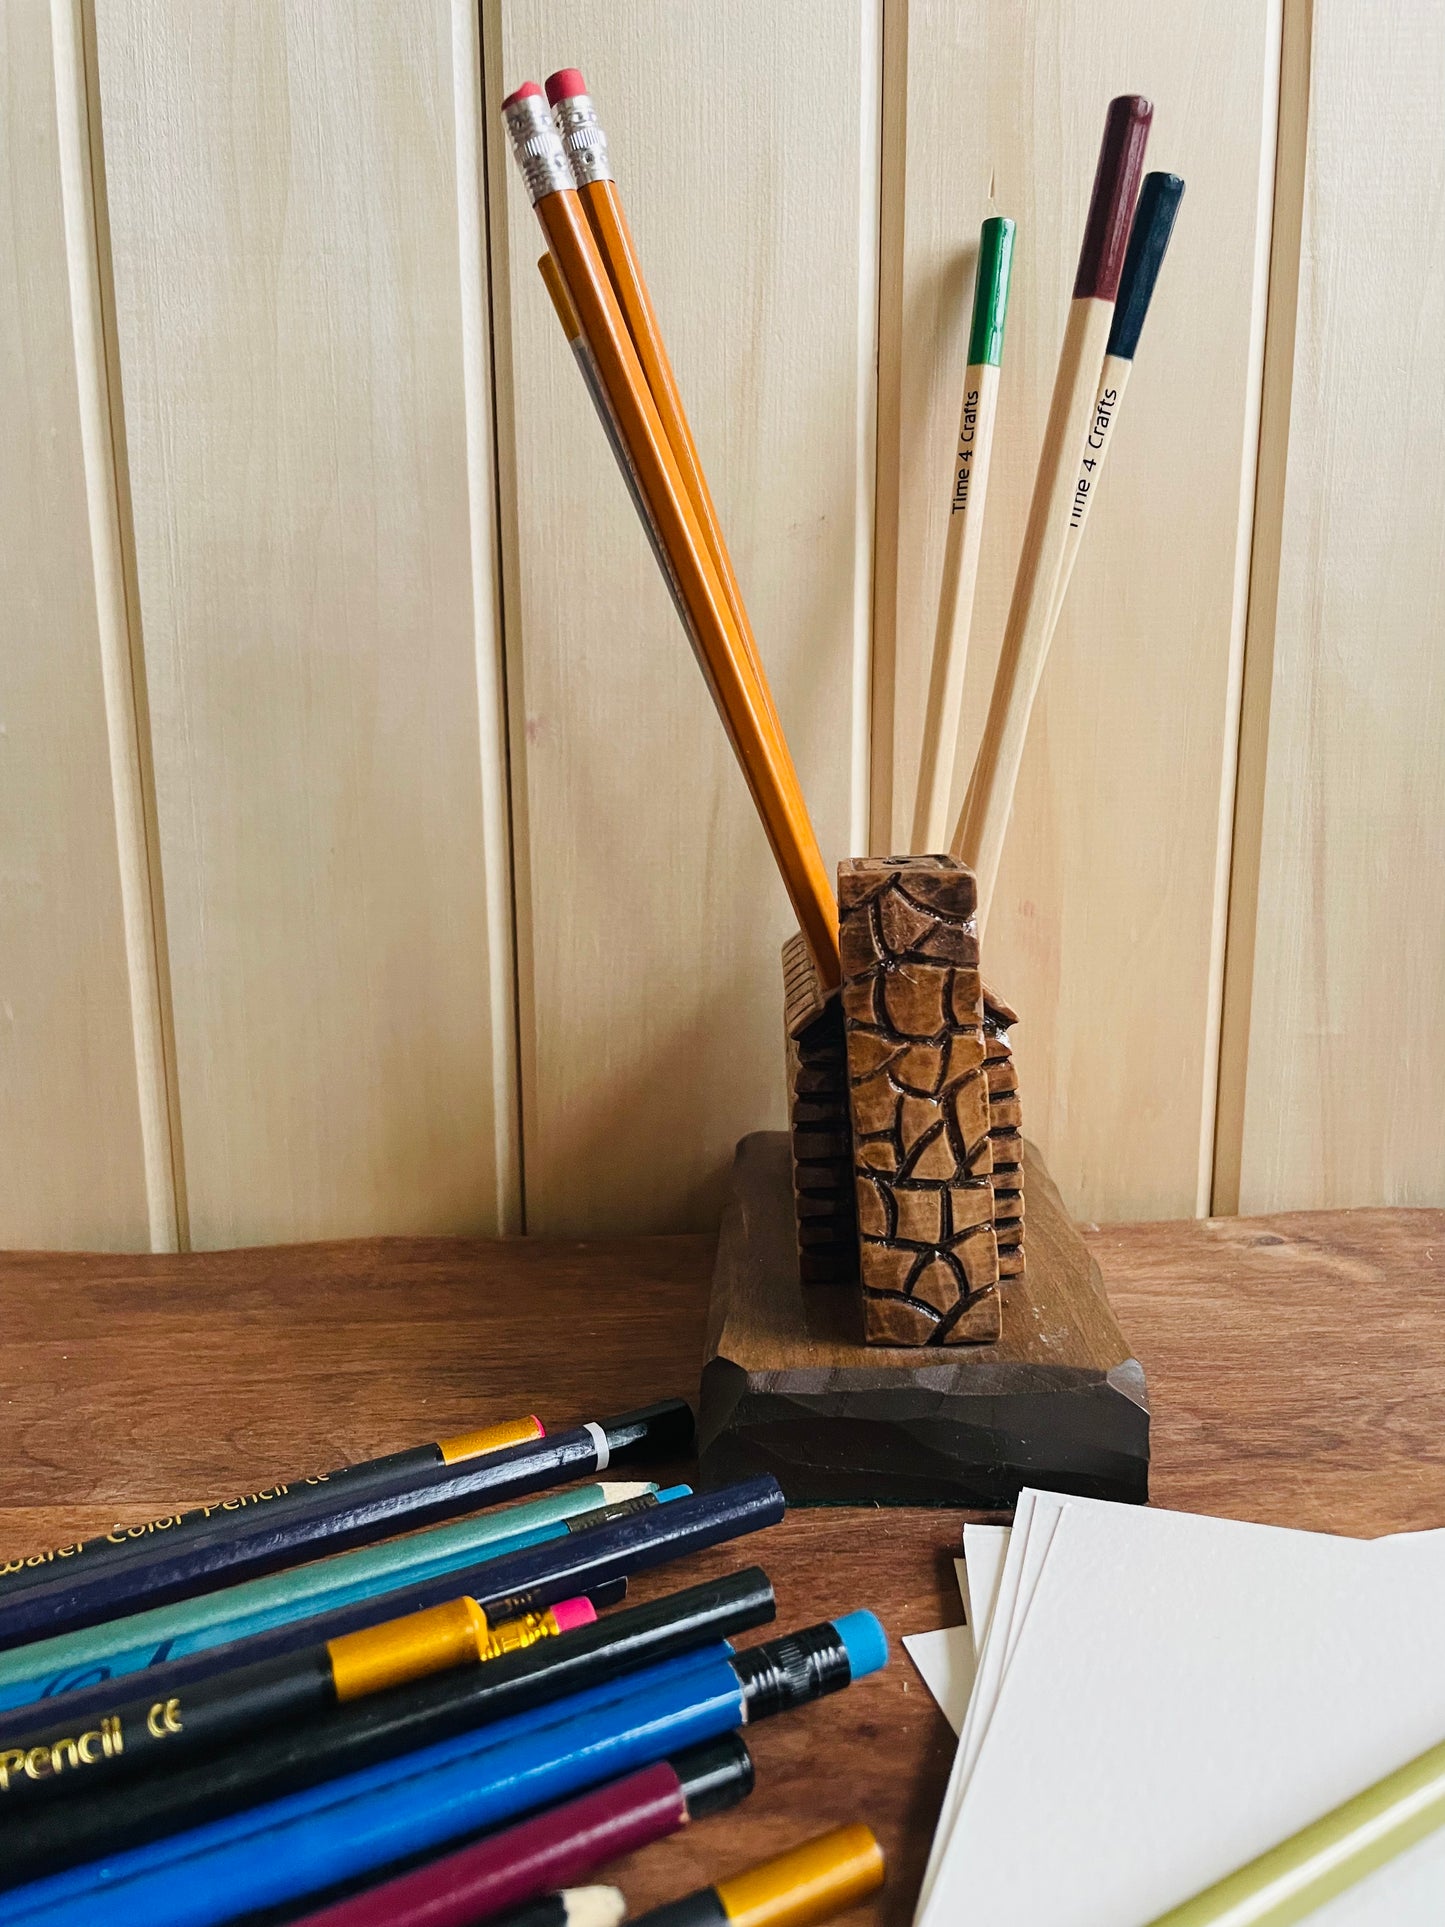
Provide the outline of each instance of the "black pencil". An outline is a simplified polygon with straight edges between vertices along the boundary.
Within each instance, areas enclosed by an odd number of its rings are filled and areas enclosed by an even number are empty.
[[[621,1612],[531,1649],[476,1668],[423,1680],[254,1739],[222,1753],[99,1791],[83,1802],[46,1805],[0,1820],[0,1889],[155,1840],[553,1702],[771,1620],[776,1608],[767,1575],[755,1567]]]
[[[49,1577],[0,1600],[0,1647],[19,1645],[264,1574],[296,1562],[372,1542],[597,1471],[622,1458],[677,1456],[691,1447],[694,1417],[684,1401],[671,1400],[622,1417],[595,1422],[456,1464],[412,1469],[400,1486],[363,1487],[354,1497],[317,1488],[281,1514],[234,1512],[206,1522],[174,1549],[145,1544],[97,1567]]]
[[[280,1482],[216,1503],[125,1526],[117,1524],[107,1533],[0,1563],[0,1600],[48,1581],[73,1579],[82,1568],[86,1575],[127,1562],[135,1555],[195,1539],[206,1528],[243,1514],[249,1518],[263,1510],[271,1522],[312,1500],[320,1487],[332,1499],[406,1488],[422,1474],[545,1437],[545,1427],[534,1414],[316,1475]]]
[[[493,1626],[475,1600],[465,1596],[280,1656],[218,1673],[159,1700],[149,1688],[139,1698],[120,1695],[92,1722],[56,1721],[52,1702],[30,1707],[48,1717],[0,1746],[0,1819],[38,1801],[82,1798],[155,1765],[177,1766],[197,1752],[246,1739],[260,1731],[424,1677],[517,1650],[596,1621],[596,1611],[585,1598],[563,1601],[547,1611]]]
[[[692,1495],[569,1538],[534,1546],[500,1559],[463,1568],[337,1610],[147,1668],[145,1688],[160,1700],[216,1673],[271,1658],[443,1602],[463,1592],[477,1599],[491,1620],[510,1619],[582,1594],[597,1602],[597,1590],[628,1576],[777,1523],[786,1511],[781,1489],[772,1477],[766,1475],[728,1487]],[[114,1683],[87,1687],[48,1701],[53,1718],[77,1722],[104,1711],[115,1696]],[[0,1745],[35,1721],[33,1705],[0,1714]]]

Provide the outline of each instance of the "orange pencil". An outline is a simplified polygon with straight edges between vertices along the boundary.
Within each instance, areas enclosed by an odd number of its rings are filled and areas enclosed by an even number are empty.
[[[737,625],[778,734],[782,733],[761,658],[641,266],[613,173],[607,140],[580,71],[571,67],[552,74],[544,86],[584,209],[612,283],[651,394]]]
[[[832,988],[840,979],[836,904],[789,753],[773,722],[770,704],[739,631],[572,179],[571,170],[540,88],[529,82],[503,102],[503,112],[520,171],[611,406],[621,442],[676,575],[684,606],[706,662],[711,687],[823,984]]]

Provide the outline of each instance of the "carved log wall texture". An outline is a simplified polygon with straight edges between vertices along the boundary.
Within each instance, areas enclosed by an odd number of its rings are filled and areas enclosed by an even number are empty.
[[[847,1065],[840,999],[824,995],[801,933],[783,945],[785,1031],[794,1194],[800,1275],[804,1284],[855,1284],[860,1276],[853,1186]]]
[[[853,1158],[865,1331],[870,1343],[900,1345],[996,1342],[1001,1329],[989,1057],[978,956],[973,873],[951,857],[852,859],[839,870],[840,937],[844,977],[842,997],[853,1128]],[[1001,1106],[1016,1101],[1006,1037],[992,1046]]]
[[[1024,1275],[1024,1209],[1022,1124],[1016,1069],[1009,1041],[1009,1027],[1018,1020],[1017,1013],[985,986],[983,996],[983,1023],[989,1096],[992,1163],[990,1181],[994,1197],[994,1216],[1001,1279]]]

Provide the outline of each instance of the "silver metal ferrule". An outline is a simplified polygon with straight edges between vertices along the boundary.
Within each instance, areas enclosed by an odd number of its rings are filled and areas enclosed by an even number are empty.
[[[579,186],[590,182],[613,181],[615,177],[611,168],[606,137],[598,122],[590,96],[579,94],[559,101],[553,110],[555,123],[575,180]]]
[[[572,189],[576,183],[559,135],[544,98],[535,94],[521,96],[503,109],[503,116],[523,183],[534,206],[543,198],[562,189]]]

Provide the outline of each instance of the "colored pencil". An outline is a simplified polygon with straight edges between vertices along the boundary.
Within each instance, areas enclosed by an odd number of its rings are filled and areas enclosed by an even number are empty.
[[[627,1913],[626,1901],[620,1890],[614,1887],[599,1885],[586,1888],[556,1892],[544,1897],[505,1917],[497,1927],[617,1927]]]
[[[617,1419],[595,1422],[453,1465],[414,1471],[409,1487],[361,1490],[354,1498],[331,1498],[322,1487],[274,1520],[267,1514],[234,1514],[222,1528],[210,1521],[172,1551],[164,1543],[99,1569],[52,1577],[0,1602],[0,1645],[19,1645],[274,1571],[298,1560],[365,1544],[604,1469],[617,1458],[667,1456],[690,1448],[693,1418],[685,1402],[674,1400]]]
[[[122,1562],[163,1538],[168,1548],[229,1520],[251,1519],[259,1508],[270,1520],[313,1498],[320,1486],[330,1495],[405,1489],[421,1474],[545,1437],[545,1428],[534,1414],[307,1478],[280,1483],[214,1505],[200,1507],[127,1526],[115,1525],[108,1533],[0,1564],[0,1600],[63,1572],[68,1577],[83,1567],[86,1573]]]
[[[633,1574],[775,1524],[784,1516],[785,1502],[776,1480],[765,1475],[711,1492],[695,1494],[648,1513],[634,1515],[577,1536],[462,1569],[324,1614],[148,1668],[145,1688],[161,1699],[217,1672],[271,1658],[378,1623],[387,1618],[439,1604],[463,1590],[477,1599],[493,1620],[512,1618],[582,1594],[597,1602],[597,1591]],[[104,1708],[115,1690],[107,1683],[72,1693],[53,1703],[56,1717],[76,1721]],[[15,1723],[11,1714],[0,1731]]]
[[[1062,561],[1078,461],[1086,440],[1137,194],[1153,107],[1140,96],[1121,96],[1110,103],[1021,554],[983,736],[950,848],[976,872],[980,935],[990,909],[1031,712],[1053,634],[1054,594]]]
[[[154,1765],[187,1766],[193,1753],[249,1738],[268,1727],[306,1719],[331,1706],[354,1701],[441,1672],[498,1657],[596,1621],[596,1611],[586,1599],[569,1599],[541,1612],[493,1626],[475,1600],[465,1596],[266,1661],[221,1672],[172,1696],[118,1699],[86,1726],[51,1718],[0,1745],[0,1816],[40,1800],[85,1799]]]
[[[468,1927],[548,1890],[588,1876],[606,1864],[672,1834],[696,1818],[726,1810],[747,1796],[753,1785],[753,1764],[741,1736],[730,1735],[629,1775],[446,1856],[309,1915],[295,1927]]]
[[[912,846],[916,852],[940,852],[946,847],[950,829],[950,804],[961,728],[968,642],[977,581],[998,397],[1001,357],[1011,274],[1015,223],[1003,217],[989,217],[980,232],[970,336],[964,384],[915,809]]]
[[[611,163],[609,145],[580,70],[568,67],[549,76],[544,87],[582,205],[613,288],[646,383],[754,673],[774,730],[781,739],[782,729],[744,601],[623,207]]]
[[[44,1921],[47,1927],[92,1927],[98,1903],[116,1918],[146,1920],[148,1927],[206,1927],[248,1911],[291,1903],[414,1854],[433,1849],[720,1735],[842,1689],[886,1662],[887,1640],[873,1614],[853,1613],[744,1651],[714,1644],[569,1700],[438,1745],[212,1823],[18,1888],[6,1902],[7,1924]]]
[[[1102,473],[1157,277],[1170,241],[1184,187],[1183,179],[1171,173],[1148,173],[1142,185],[1121,276],[1114,316],[1085,445],[1079,461],[1066,528],[1066,542],[1054,599],[1053,623],[1061,612],[1087,520],[1098,492]]]
[[[81,1806],[0,1818],[0,1865],[15,1881],[114,1853],[436,1743],[563,1698],[770,1619],[775,1608],[765,1576],[755,1568],[626,1611],[524,1653],[503,1657],[480,1669],[424,1681],[248,1742],[212,1760],[194,1761],[182,1772],[155,1771],[144,1782],[96,1793]]]
[[[810,1927],[848,1909],[876,1890],[884,1882],[884,1857],[875,1836],[867,1826],[851,1825],[834,1829],[748,1870],[636,1917],[636,1927]]]
[[[26,1645],[0,1658],[0,1740],[20,1727],[5,1712],[65,1693],[86,1682],[117,1680],[163,1662],[234,1642],[267,1630],[573,1534],[687,1494],[686,1485],[659,1491],[648,1483],[616,1481],[576,1486],[506,1511],[485,1514],[302,1566],[167,1606]]]
[[[706,678],[748,786],[823,985],[839,983],[837,905],[786,744],[773,724],[773,708],[738,630],[580,200],[564,150],[539,88],[530,82],[503,102],[503,112],[519,168],[610,404],[624,449],[669,559],[705,666]]]
[[[1157,1918],[1151,1927],[1290,1927],[1445,1824],[1445,1745],[1442,1741],[1219,1882]]]

